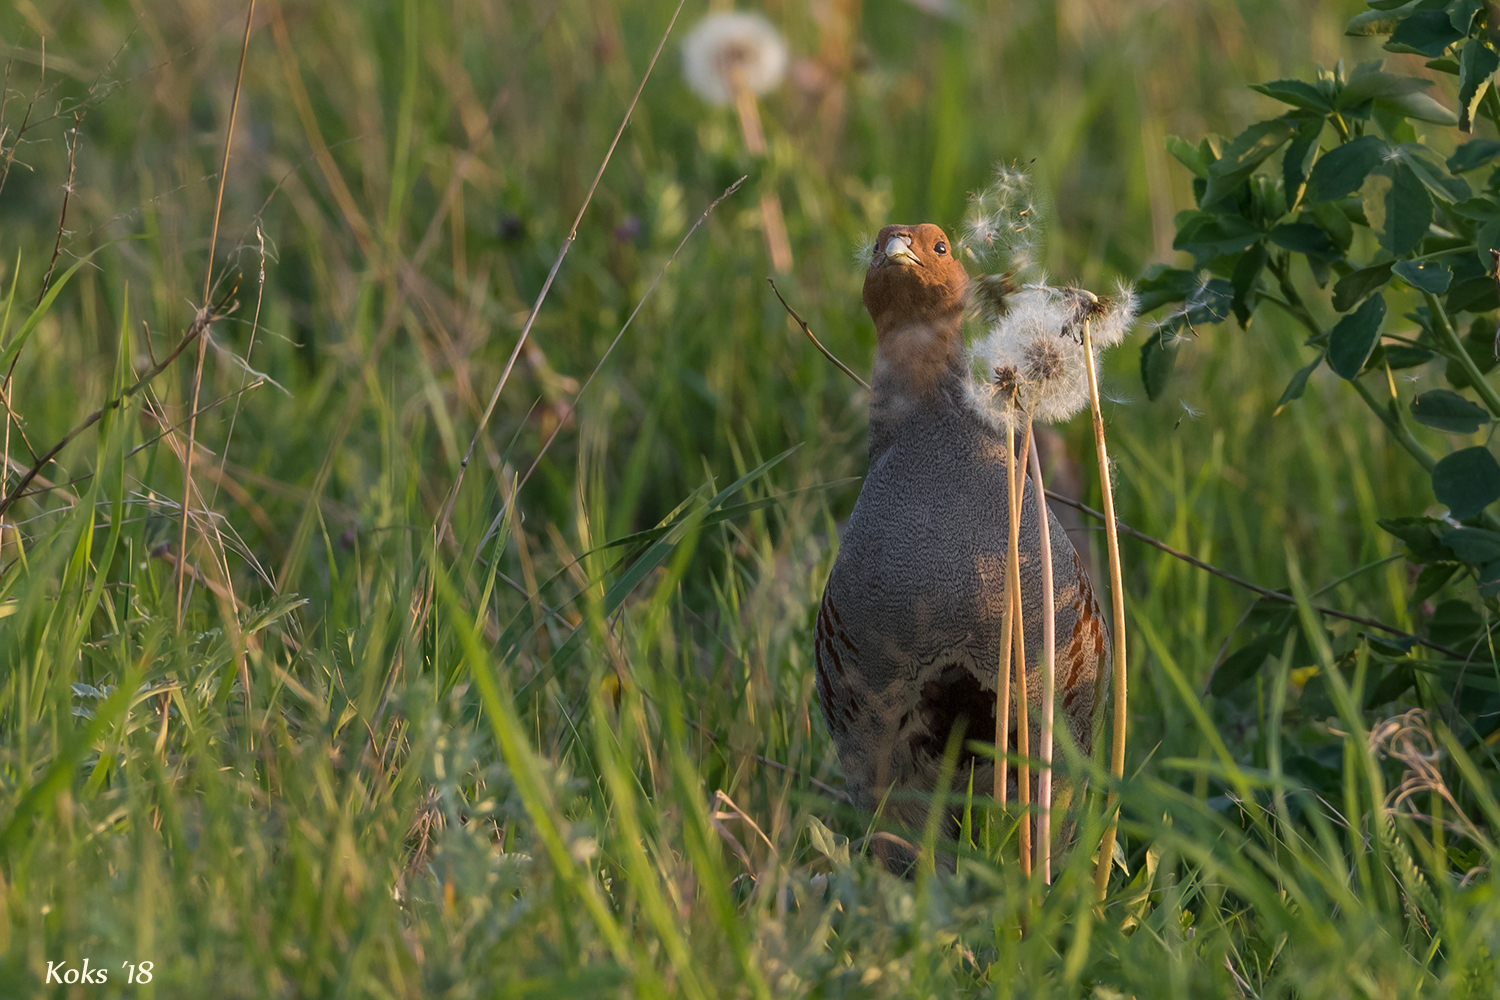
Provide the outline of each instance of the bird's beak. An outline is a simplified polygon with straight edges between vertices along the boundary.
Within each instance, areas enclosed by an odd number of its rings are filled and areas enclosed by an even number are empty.
[[[888,261],[895,262],[904,265],[915,265],[920,266],[921,262],[917,256],[912,250],[910,237],[897,235],[890,238],[884,248],[884,253]]]

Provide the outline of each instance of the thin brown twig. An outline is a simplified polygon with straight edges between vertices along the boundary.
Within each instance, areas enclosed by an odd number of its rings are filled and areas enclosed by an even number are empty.
[[[773,279],[768,276],[767,280],[778,299],[794,321],[799,325],[804,333],[817,349],[832,363],[867,391],[871,388],[869,384],[828,350],[815,335],[808,324],[787,302],[777,288]]]
[[[54,247],[47,271],[44,277],[37,301],[38,307],[46,297],[61,251],[61,246],[65,232],[66,219],[75,177],[76,152],[79,135],[79,128],[84,115],[74,113],[74,126],[71,132],[71,141],[68,147],[68,175],[64,190]],[[19,355],[12,362],[5,381],[8,383]]]
[[[478,442],[485,431],[505,386],[566,256],[578,236],[578,229],[646,86],[686,1],[679,1],[664,31],[601,163],[528,316],[466,451],[435,526],[434,541],[440,544],[448,529],[452,513],[466,471]]]
[[[4,515],[41,471],[69,443],[109,412],[137,393],[174,362],[189,345],[199,339],[212,321],[223,318],[222,310],[238,290],[238,281],[211,310],[202,310],[176,347],[161,361],[148,370],[131,387],[91,414],[71,430],[55,445],[39,458],[11,491],[0,500],[0,516]]]
[[[93,478],[95,472],[89,472],[60,483],[45,483],[17,497],[18,500],[41,495],[60,490],[85,482]],[[264,379],[259,379],[238,390],[224,395],[204,405],[192,415],[196,416],[211,411],[231,399],[237,399],[247,393],[265,384]],[[168,426],[161,432],[141,442],[125,453],[124,457],[128,458],[157,443],[167,436],[180,430],[187,424],[189,418],[185,418],[176,424]]]
[[[655,288],[690,239],[718,206],[738,190],[749,175],[742,175],[704,210],[659,270],[612,341],[570,403],[569,412],[576,413],[579,401],[634,321]],[[565,421],[559,420],[527,470],[505,500],[476,549],[476,559],[489,539],[499,528],[516,497],[532,476],[562,429]]]
[[[179,632],[182,626],[185,572],[192,484],[192,473],[198,404],[208,338],[199,336],[189,414],[186,447],[183,460],[184,491],[182,516],[178,550],[181,556],[176,566],[176,625]],[[214,260],[227,173],[253,20],[255,0],[249,0],[236,79],[227,126],[211,231],[211,235],[202,296],[203,311],[207,311],[213,278]],[[246,698],[249,694],[248,677],[244,677]]]

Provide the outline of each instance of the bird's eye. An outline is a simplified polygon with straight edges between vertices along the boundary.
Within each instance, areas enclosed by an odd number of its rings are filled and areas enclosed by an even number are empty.
[[[934,250],[937,254],[942,255],[946,254],[947,250],[946,242],[939,241],[934,244]]]

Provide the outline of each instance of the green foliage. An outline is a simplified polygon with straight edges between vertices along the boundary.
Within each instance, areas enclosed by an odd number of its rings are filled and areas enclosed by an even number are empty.
[[[770,156],[747,155],[734,109],[705,106],[681,82],[676,44],[703,10],[687,6],[575,234],[572,222],[672,10],[670,3],[258,4],[212,270],[231,308],[206,350],[181,627],[174,578],[194,351],[71,440],[0,524],[0,996],[49,996],[48,960],[110,968],[108,995],[124,995],[123,962],[155,962],[154,996],[605,997],[1486,995],[1495,978],[1493,757],[1470,725],[1500,708],[1488,657],[1455,658],[1378,629],[1264,600],[1126,537],[1132,724],[1118,862],[1103,911],[1093,908],[1090,845],[1100,836],[1098,801],[1077,802],[1076,843],[1049,890],[1022,883],[1014,863],[1015,820],[966,795],[957,875],[899,882],[872,864],[871,819],[848,808],[813,694],[811,623],[863,465],[866,397],[808,348],[765,288],[759,197],[780,195],[797,265],[781,287],[837,355],[866,372],[873,341],[848,249],[888,220],[953,221],[995,161],[1031,156],[1049,225],[1048,266],[1096,288],[1170,253],[1172,210],[1216,194],[1183,219],[1187,252],[1141,280],[1141,301],[1168,314],[1103,373],[1111,396],[1138,363],[1159,406],[1107,404],[1121,520],[1248,578],[1482,654],[1491,604],[1437,590],[1455,576],[1500,590],[1492,525],[1429,517],[1430,471],[1387,448],[1387,419],[1321,371],[1336,318],[1380,297],[1421,332],[1370,350],[1363,380],[1429,363],[1465,401],[1494,366],[1493,286],[1477,235],[1500,223],[1488,175],[1500,143],[1475,136],[1436,164],[1400,126],[1444,117],[1403,71],[1265,85],[1284,117],[1253,140],[1168,141],[1175,176],[1154,137],[1186,121],[1227,121],[1249,74],[1297,73],[1331,4],[1209,2],[1198,12],[1103,4],[1097,26],[1061,5],[770,5],[797,71],[761,104]],[[182,341],[201,296],[240,30],[220,7],[0,4],[0,33],[14,57],[0,121],[0,350],[17,365],[7,389],[6,485]],[[1340,121],[1408,160],[1394,220],[1382,214],[1399,173],[1383,159],[1342,195],[1308,198]],[[453,503],[452,533],[434,545],[432,531],[486,405],[563,242],[575,236]],[[1391,804],[1409,770],[1370,722],[1424,706],[1407,737],[1432,739],[1442,788]],[[1092,428],[1081,418],[1047,443],[1053,486],[1091,503]],[[1494,102],[1477,33],[1445,55],[1488,136]],[[1310,334],[1274,312],[1284,283],[1347,298]],[[1478,418],[1438,397],[1396,414],[1432,442]],[[1440,226],[1400,259],[1376,248],[1423,196]],[[751,176],[661,272],[693,218],[741,174]],[[1087,522],[1067,523],[1097,582],[1103,547]],[[660,272],[661,281],[586,392],[576,394]],[[1416,585],[1391,555],[1404,542],[1422,569]],[[1062,747],[1060,767],[1108,781]],[[1216,336],[1231,315],[1254,332]]]
[[[1445,455],[1420,439],[1405,418],[1444,434],[1474,436],[1500,414],[1500,397],[1484,378],[1495,366],[1492,311],[1499,305],[1491,249],[1500,247],[1500,208],[1495,177],[1476,190],[1462,175],[1489,166],[1500,154],[1500,142],[1491,137],[1462,138],[1464,133],[1500,128],[1500,106],[1490,82],[1499,63],[1486,6],[1463,0],[1451,3],[1376,3],[1348,24],[1352,35],[1384,37],[1387,51],[1424,56],[1428,70],[1454,79],[1460,111],[1456,115],[1432,95],[1437,79],[1388,71],[1379,60],[1319,72],[1314,80],[1279,79],[1252,89],[1296,110],[1249,126],[1228,143],[1191,146],[1174,139],[1168,149],[1208,183],[1194,182],[1199,208],[1178,216],[1175,246],[1195,255],[1195,272],[1178,276],[1170,294],[1150,298],[1152,307],[1179,302],[1187,310],[1191,281],[1230,280],[1234,287],[1236,319],[1246,329],[1269,309],[1300,322],[1316,356],[1293,374],[1278,402],[1278,411],[1302,397],[1321,362],[1355,385],[1360,399],[1380,416],[1395,442],[1431,473],[1431,496],[1460,521],[1500,528],[1490,505],[1500,498],[1500,471],[1487,442],[1464,442]],[[1485,593],[1490,556],[1473,548],[1418,544],[1403,534],[1419,572],[1411,599],[1418,604],[1445,587],[1476,586],[1492,615],[1500,610]],[[1163,368],[1142,365],[1146,392],[1153,400],[1165,392]],[[1269,633],[1243,649],[1244,658],[1225,662],[1238,669],[1275,643]],[[1434,377],[1447,383],[1402,399],[1402,384]],[[1392,328],[1386,301],[1406,304],[1409,329]],[[1392,372],[1409,368],[1418,372],[1398,383]],[[1468,335],[1456,332],[1466,313],[1472,316]],[[1148,274],[1143,288],[1161,284]],[[1222,684],[1237,683],[1233,668]]]

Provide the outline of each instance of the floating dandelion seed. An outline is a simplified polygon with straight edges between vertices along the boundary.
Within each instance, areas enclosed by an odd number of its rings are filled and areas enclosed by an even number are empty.
[[[853,257],[855,264],[866,268],[872,263],[875,244],[875,238],[867,232],[860,235],[855,246]]]
[[[1015,164],[999,166],[990,186],[971,197],[959,245],[968,257],[982,263],[994,263],[1011,275],[1024,276],[1034,271],[1040,264],[1041,213],[1032,198],[1029,177]]]
[[[780,34],[770,22],[758,14],[736,12],[707,15],[688,35],[683,44],[683,69],[689,86],[708,103],[724,106],[734,104],[741,86],[756,95],[762,95],[776,88],[784,77],[788,59],[787,47]]]

